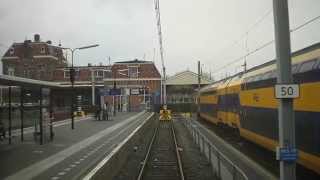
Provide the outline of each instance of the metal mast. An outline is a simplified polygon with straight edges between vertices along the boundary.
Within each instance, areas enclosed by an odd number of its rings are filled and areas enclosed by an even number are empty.
[[[158,32],[159,42],[160,52],[162,67],[163,76],[162,81],[162,86],[161,88],[163,89],[162,100],[163,105],[166,105],[166,71],[164,61],[163,48],[162,33],[161,24],[161,20],[160,9],[159,0],[154,0],[156,16],[156,20]]]
[[[295,162],[297,154],[295,141],[295,123],[293,105],[293,98],[284,97],[279,100],[278,114],[279,120],[279,143],[280,147],[276,149],[279,157],[280,163],[280,180],[296,180],[296,164]],[[273,0],[274,21],[275,25],[275,35],[277,62],[277,67],[278,75],[277,82],[280,86],[284,84],[288,85],[292,84],[293,81],[291,69],[291,53],[290,40],[289,21],[288,4],[287,0]],[[280,89],[284,91],[284,95],[288,94],[285,86]],[[288,157],[296,157],[294,158],[289,160]]]

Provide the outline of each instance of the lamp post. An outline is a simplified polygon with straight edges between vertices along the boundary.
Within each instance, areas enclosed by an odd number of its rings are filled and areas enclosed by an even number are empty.
[[[131,77],[129,75],[129,69],[118,69],[116,72],[121,75],[124,76],[128,77],[127,78]],[[129,103],[130,99],[129,101],[130,95],[130,90],[129,93],[128,102],[126,102],[127,104],[127,110],[129,111],[130,106],[129,108],[130,104]],[[127,86],[128,89],[128,79],[126,84]],[[127,71],[127,74],[123,73],[123,72]],[[121,100],[121,95],[120,98]],[[121,108],[122,110],[122,105]]]
[[[78,48],[63,48],[61,49],[70,50],[72,54],[71,61],[71,67],[69,73],[70,71],[70,78],[72,94],[71,97],[71,128],[74,129],[74,92],[73,94],[74,88],[74,81],[75,72],[73,64],[74,58],[74,53],[76,50],[80,50],[92,48],[99,46],[98,44],[94,44],[94,45],[80,47]]]

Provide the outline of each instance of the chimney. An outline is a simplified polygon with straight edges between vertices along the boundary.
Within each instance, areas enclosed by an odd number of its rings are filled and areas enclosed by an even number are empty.
[[[35,34],[34,37],[34,42],[40,42],[40,35],[39,34]]]
[[[49,39],[46,43],[50,45],[52,44],[52,41],[50,40]]]

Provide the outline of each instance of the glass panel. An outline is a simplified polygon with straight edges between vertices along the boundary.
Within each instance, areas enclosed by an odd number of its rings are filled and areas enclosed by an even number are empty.
[[[311,60],[306,62],[305,62],[302,64],[300,70],[299,68],[299,73],[308,72],[306,71],[311,71],[313,68],[314,63],[315,65],[315,60]]]

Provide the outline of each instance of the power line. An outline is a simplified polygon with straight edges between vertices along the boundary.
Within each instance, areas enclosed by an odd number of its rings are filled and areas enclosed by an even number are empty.
[[[231,65],[245,58],[246,57],[251,55],[261,50],[270,45],[275,41],[273,40],[271,40],[252,51],[249,52],[242,56],[235,59],[223,66],[217,69],[212,73],[215,74],[226,68]]]
[[[226,68],[231,65],[257,52],[265,48],[275,42],[273,41],[275,40],[271,40],[259,47],[254,50],[249,52],[242,56],[235,59],[223,66],[217,69],[212,73],[215,74]],[[296,27],[290,30],[291,33],[295,32],[300,29],[317,20],[320,19],[320,15],[318,16],[317,16]]]
[[[316,17],[315,17],[310,20],[309,20],[302,24],[291,30],[290,31],[290,32],[294,32],[309,24],[319,19],[320,19],[320,15]]]
[[[216,54],[219,54],[225,51],[225,50],[230,48],[240,43],[243,38],[247,37],[250,32],[266,19],[272,12],[272,10],[269,10],[249,28],[245,31],[246,32],[242,34],[237,40],[233,41],[233,43],[228,46],[227,46],[224,48],[218,53]]]

